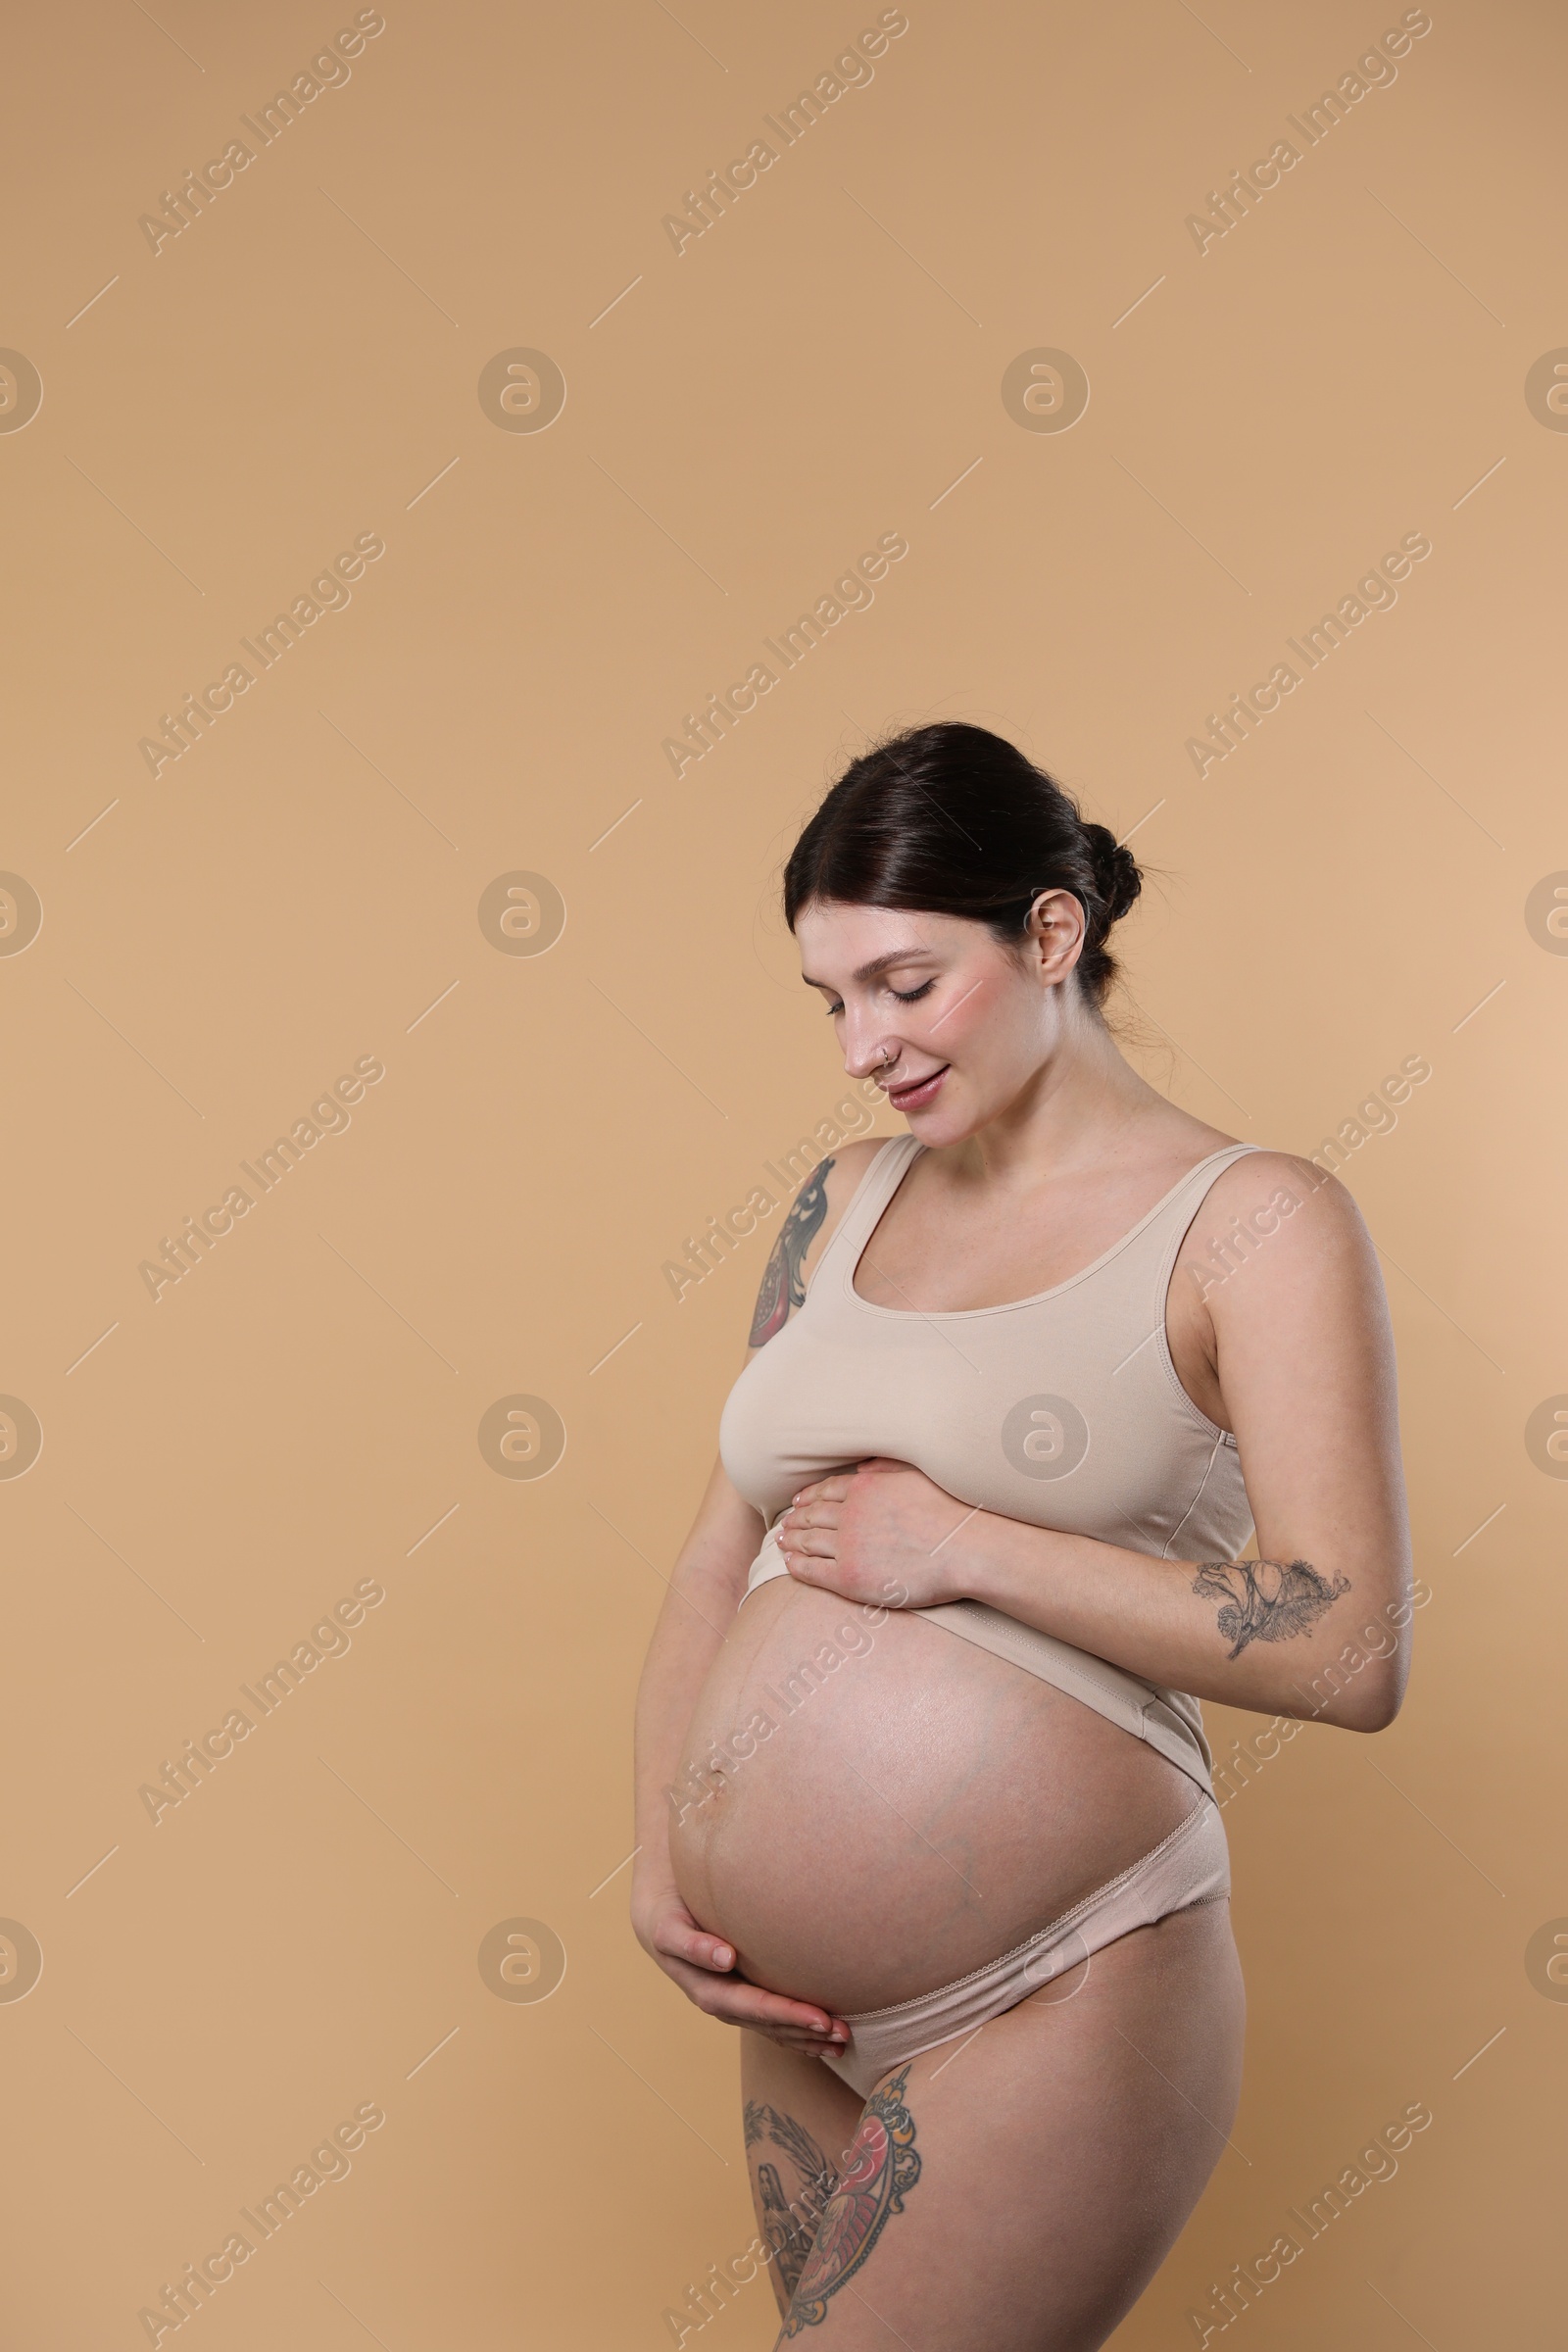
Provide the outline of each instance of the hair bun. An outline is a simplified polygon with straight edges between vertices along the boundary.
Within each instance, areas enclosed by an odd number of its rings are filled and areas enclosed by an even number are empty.
[[[1121,918],[1139,898],[1142,886],[1141,871],[1130,850],[1118,842],[1106,826],[1096,822],[1085,822],[1084,829],[1085,845],[1091,860],[1097,889],[1103,906],[1107,926]]]

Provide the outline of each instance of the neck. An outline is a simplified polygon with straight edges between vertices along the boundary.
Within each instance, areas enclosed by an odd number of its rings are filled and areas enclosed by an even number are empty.
[[[1172,1106],[1130,1066],[1102,1022],[1094,1013],[1075,1007],[1060,1027],[1049,1054],[1008,1106],[958,1147],[956,1158],[963,1173],[990,1184],[1027,1190],[1114,1160],[1132,1131],[1152,1116],[1171,1116]]]

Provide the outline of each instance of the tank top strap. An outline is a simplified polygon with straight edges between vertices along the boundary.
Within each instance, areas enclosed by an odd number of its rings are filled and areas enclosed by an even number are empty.
[[[808,1290],[816,1291],[831,1259],[842,1269],[845,1281],[851,1279],[861,1251],[884,1208],[921,1147],[911,1134],[889,1138],[873,1157],[827,1243]]]
[[[1243,1157],[1264,1148],[1246,1142],[1221,1149],[1196,1165],[1160,1206],[1140,1238],[1155,1256],[1155,1296],[1159,1321],[1163,1322],[1164,1300],[1180,1248],[1204,1199],[1224,1170]]]

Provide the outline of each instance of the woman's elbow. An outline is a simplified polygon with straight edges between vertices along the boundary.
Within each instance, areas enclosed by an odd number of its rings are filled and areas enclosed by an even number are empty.
[[[1305,1686],[1298,1679],[1291,1685],[1291,1696],[1298,1704],[1285,1703],[1279,1711],[1365,1735],[1386,1730],[1396,1718],[1403,1700],[1408,1661],[1401,1647],[1394,1647],[1386,1652],[1370,1654],[1351,1648],[1324,1664]]]
[[[1397,1649],[1382,1657],[1371,1659],[1342,1697],[1342,1711],[1338,1717],[1344,1727],[1366,1735],[1386,1730],[1396,1719],[1403,1701],[1407,1671],[1407,1658]]]

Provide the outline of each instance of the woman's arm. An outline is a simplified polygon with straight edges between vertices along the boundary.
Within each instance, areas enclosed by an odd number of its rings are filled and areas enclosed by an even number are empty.
[[[636,1708],[636,1849],[630,1901],[634,1931],[646,1950],[703,2011],[762,2033],[790,2047],[816,2053],[843,2048],[849,2028],[817,2007],[756,1986],[735,1973],[736,1952],[694,1921],[675,1887],[668,1847],[681,1751],[699,1691],[735,1619],[765,1527],[760,1514],[744,1500],[718,1462],[675,1566],[645,1662]],[[762,1276],[749,1341],[751,1351],[766,1345],[803,1301],[814,1269],[882,1138],[848,1141],[811,1170],[787,1210]]]
[[[751,1984],[735,1972],[736,1951],[694,1921],[676,1889],[668,1848],[681,1749],[699,1690],[726,1638],[764,1530],[760,1516],[735,1491],[721,1465],[716,1463],[693,1526],[676,1562],[646,1658],[637,1699],[635,1739],[637,1850],[630,1892],[633,1929],[646,1951],[703,2012],[762,2033],[790,2047],[815,2052],[844,2046],[828,2012]]]
[[[964,1507],[908,1465],[879,1462],[809,1488],[780,1525],[790,1572],[858,1599],[895,1574],[916,1607],[962,1597],[977,1599],[1155,1683],[1241,1707],[1375,1732],[1393,1720],[1402,1697],[1409,1645],[1397,1637],[1410,1621],[1410,1546],[1398,1451],[1393,1341],[1375,1252],[1350,1194],[1313,1169],[1311,1199],[1207,1298],[1215,1372],[1240,1447],[1259,1556],[1232,1563],[1157,1557]]]

